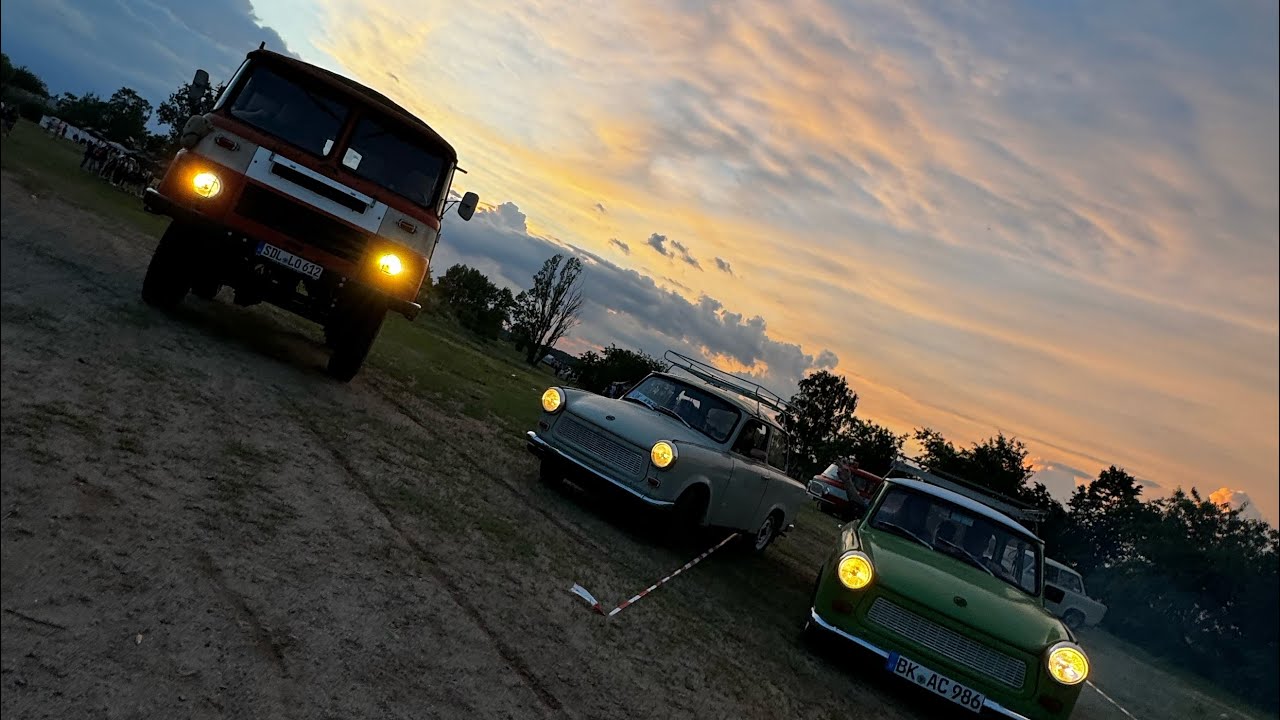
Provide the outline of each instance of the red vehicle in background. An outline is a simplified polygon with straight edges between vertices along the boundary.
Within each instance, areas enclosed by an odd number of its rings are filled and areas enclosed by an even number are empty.
[[[810,480],[807,487],[808,494],[817,501],[820,510],[846,521],[852,520],[862,516],[875,493],[884,481],[883,477],[860,468],[856,458],[844,457],[838,459]]]

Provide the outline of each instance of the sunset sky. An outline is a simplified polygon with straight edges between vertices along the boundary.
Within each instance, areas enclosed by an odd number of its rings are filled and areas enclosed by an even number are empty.
[[[901,431],[930,425],[962,445],[1002,431],[1028,443],[1043,481],[1060,497],[1110,463],[1128,468],[1157,496],[1179,485],[1252,505],[1276,523],[1280,423],[1277,4],[1254,2],[790,2],[426,2],[419,0],[213,0],[189,4],[139,0],[6,0],[0,25],[5,53],[44,76],[54,91],[109,93],[128,84],[156,103],[200,66],[220,81],[258,41],[373,85],[415,111],[453,142],[467,171],[454,188],[479,192],[487,208],[470,223],[449,219],[434,273],[457,261],[476,265],[504,284],[523,287],[544,256],[563,247],[588,258],[585,321],[563,345],[572,352],[613,342],[659,354],[668,347],[692,349],[728,368],[757,372],[787,395],[806,371],[825,367],[847,376],[860,395],[859,413]]]

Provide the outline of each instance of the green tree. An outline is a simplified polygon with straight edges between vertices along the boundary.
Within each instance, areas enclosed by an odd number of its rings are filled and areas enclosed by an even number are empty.
[[[575,368],[577,375],[576,384],[583,389],[600,394],[613,382],[637,382],[650,373],[664,369],[665,365],[662,361],[641,351],[625,349],[612,344],[601,352],[587,351],[581,355]]]
[[[152,110],[151,104],[131,88],[121,87],[106,102],[102,122],[104,133],[110,139],[123,144],[141,142],[147,134],[146,126],[150,118]]]
[[[1034,488],[1028,489],[1025,484],[1033,471],[1026,460],[1027,451],[1024,443],[1016,438],[1005,437],[1001,432],[966,449],[958,449],[935,430],[928,428],[920,428],[915,431],[914,436],[923,449],[921,459],[929,468],[954,475],[1010,497],[1027,499],[1023,496],[1029,492],[1034,494]]]
[[[207,86],[200,95],[193,99],[191,93],[192,83],[184,83],[156,108],[156,120],[159,125],[167,127],[169,136],[173,142],[177,142],[180,138],[182,128],[191,116],[205,114],[211,110],[216,99],[226,86],[222,85],[217,87]]]
[[[15,69],[6,53],[0,52],[0,89],[8,85],[15,72]]]
[[[434,294],[440,308],[452,314],[462,326],[485,338],[496,339],[509,319],[509,314],[514,301],[510,290],[498,287],[479,270],[462,264],[455,264],[440,277],[434,288]]]
[[[881,476],[886,475],[900,454],[907,435],[895,434],[889,429],[874,422],[856,417],[852,417],[843,431],[839,433],[833,442],[833,451],[830,457],[841,456],[853,456],[858,462],[860,468]],[[819,464],[827,462],[827,458],[821,458]]]
[[[518,347],[525,350],[527,364],[536,365],[547,351],[552,348],[564,334],[578,323],[583,299],[581,288],[582,262],[577,258],[556,254],[544,261],[543,267],[533,276],[533,286],[515,297],[511,318],[512,330]]]
[[[11,70],[5,84],[10,87],[17,88],[41,97],[48,97],[49,93],[46,83],[35,73],[25,66],[20,66]]]
[[[850,431],[858,401],[858,395],[849,386],[844,376],[834,374],[826,370],[819,370],[800,380],[797,393],[789,401],[790,408],[778,416],[782,426],[787,433],[790,445],[790,470],[797,478],[812,475],[830,462],[831,457],[839,452],[841,437]]]
[[[1068,502],[1072,523],[1069,532],[1070,542],[1064,544],[1075,567],[1084,574],[1091,573],[1096,567],[1120,564],[1134,557],[1135,545],[1145,524],[1143,515],[1150,509],[1140,500],[1141,487],[1131,474],[1113,465],[1100,472],[1097,478],[1084,486],[1077,487]]]

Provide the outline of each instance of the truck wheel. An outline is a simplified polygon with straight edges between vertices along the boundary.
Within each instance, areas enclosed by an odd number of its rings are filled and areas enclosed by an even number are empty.
[[[161,308],[172,308],[182,300],[190,289],[191,283],[189,273],[193,254],[189,244],[195,241],[189,228],[174,221],[168,226],[154,251],[144,278],[141,295],[145,303]]]
[[[373,293],[361,293],[361,295],[352,299],[344,310],[330,321],[326,329],[326,334],[333,346],[327,368],[330,375],[343,382],[349,382],[358,372],[379,332],[386,314],[386,306],[380,297]]]
[[[1072,630],[1076,630],[1083,626],[1085,621],[1084,615],[1078,610],[1073,609],[1067,611],[1062,618],[1065,625]]]
[[[708,493],[704,486],[697,485],[684,491],[669,512],[668,523],[668,533],[672,540],[681,542],[691,539],[697,532],[706,513],[709,501]]]
[[[203,279],[194,283],[191,288],[191,293],[204,300],[213,300],[221,289],[221,284],[213,280]]]

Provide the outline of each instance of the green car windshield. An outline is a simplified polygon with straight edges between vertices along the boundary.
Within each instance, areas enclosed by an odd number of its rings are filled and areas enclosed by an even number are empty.
[[[1040,596],[1040,544],[1030,537],[945,499],[903,487],[895,487],[888,490],[870,522],[872,528],[896,534],[924,545],[935,551],[977,568],[1033,596]]]
[[[733,431],[741,415],[738,409],[718,396],[692,385],[667,377],[654,375],[648,377],[625,395],[622,399],[640,403],[652,409],[669,415],[718,442],[725,442]]]

